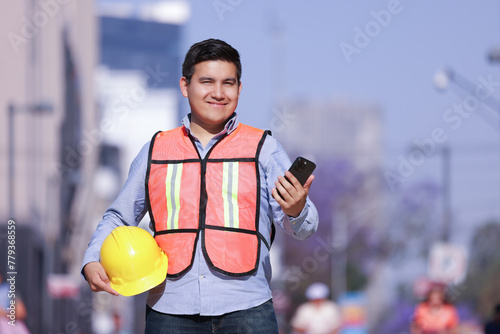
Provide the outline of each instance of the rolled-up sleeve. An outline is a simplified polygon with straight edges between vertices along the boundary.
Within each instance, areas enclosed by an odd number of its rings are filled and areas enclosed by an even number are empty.
[[[275,182],[279,176],[283,176],[286,170],[288,170],[291,164],[291,160],[282,146],[273,136],[267,136],[261,151],[261,156],[264,167],[267,185],[268,196],[273,217],[273,221],[286,230],[289,234],[298,239],[303,240],[312,235],[317,229],[319,221],[318,212],[315,206],[311,200],[307,198],[305,206],[299,216],[295,217],[290,217],[284,213],[280,206],[272,196],[272,189],[275,188]]]
[[[129,172],[127,179],[124,185],[116,199],[106,211],[98,225],[92,237],[83,259],[82,268],[90,262],[99,261],[101,246],[104,240],[111,231],[118,226],[129,225],[137,226],[147,211],[147,207],[145,201],[145,177],[146,173],[149,147],[149,142],[143,146],[143,147],[132,163]]]

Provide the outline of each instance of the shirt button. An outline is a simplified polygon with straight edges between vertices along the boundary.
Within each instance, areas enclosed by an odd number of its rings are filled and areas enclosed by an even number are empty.
[[[204,279],[206,277],[204,275],[200,275],[199,277],[200,279]]]

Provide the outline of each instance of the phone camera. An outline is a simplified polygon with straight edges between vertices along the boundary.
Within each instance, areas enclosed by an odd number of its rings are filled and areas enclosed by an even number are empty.
[[[296,166],[295,165],[295,170],[298,171],[303,171],[305,169],[306,165],[307,162],[301,159],[299,159],[299,160]]]

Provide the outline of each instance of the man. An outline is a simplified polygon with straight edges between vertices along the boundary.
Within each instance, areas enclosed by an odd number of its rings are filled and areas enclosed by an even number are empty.
[[[83,272],[92,290],[118,294],[110,287],[108,277],[99,262],[99,249],[105,237],[116,227],[125,224],[137,225],[148,209],[156,241],[169,257],[168,276],[163,283],[148,292],[145,333],[278,333],[269,284],[271,277],[269,250],[271,242],[272,222],[276,223],[298,239],[306,239],[317,229],[318,219],[317,210],[307,196],[314,176],[310,176],[303,187],[288,170],[290,160],[280,144],[266,132],[239,123],[235,112],[241,90],[241,65],[238,52],[225,42],[213,38],[194,44],[187,53],[182,68],[180,86],[183,96],[189,100],[191,113],[183,119],[183,127],[156,134],[150,144],[145,145],[132,164],[128,178],[119,196],[106,212],[91,241],[83,262]]]
[[[307,289],[305,294],[308,301],[298,307],[291,321],[294,333],[315,334],[339,334],[342,323],[342,318],[340,309],[335,302],[328,299],[330,291],[327,285],[321,282],[317,282],[310,285]]]

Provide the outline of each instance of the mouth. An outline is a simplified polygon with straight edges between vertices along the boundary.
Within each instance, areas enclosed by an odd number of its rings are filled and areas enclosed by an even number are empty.
[[[227,103],[219,102],[206,102],[210,105],[216,107],[225,107],[223,106],[227,105]]]

